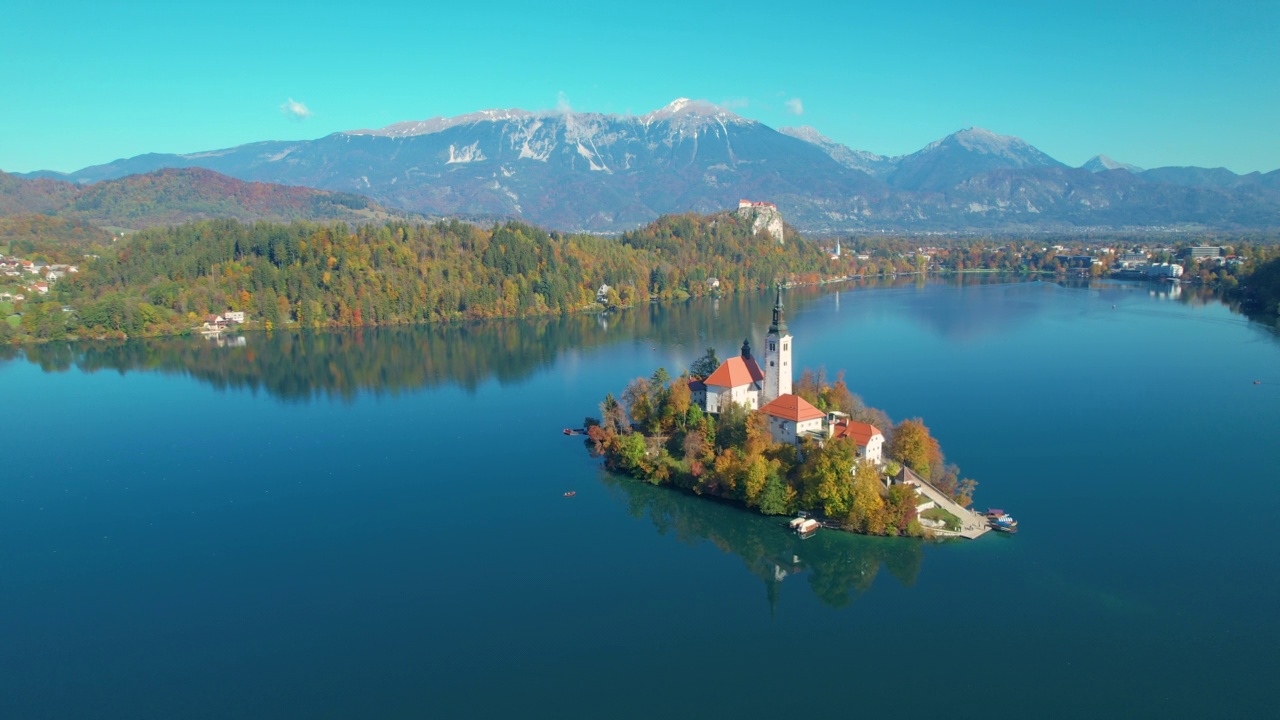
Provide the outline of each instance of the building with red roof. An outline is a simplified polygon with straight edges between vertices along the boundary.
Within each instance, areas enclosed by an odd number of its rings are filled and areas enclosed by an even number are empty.
[[[883,447],[885,440],[883,433],[872,424],[853,421],[845,417],[836,419],[831,424],[831,438],[838,438],[845,437],[853,440],[858,448],[859,457],[877,464],[881,463],[883,459]]]
[[[810,434],[816,437],[825,437],[824,426],[826,414],[802,398],[788,393],[780,396],[765,405],[759,410],[769,417],[769,430],[775,442],[783,443],[798,444],[801,437]]]
[[[753,410],[759,407],[764,374],[758,364],[752,356],[749,341],[744,340],[740,355],[729,359],[724,362],[703,381],[690,381],[690,389],[694,400],[702,399],[701,405],[706,412],[719,413],[727,403],[732,402]]]

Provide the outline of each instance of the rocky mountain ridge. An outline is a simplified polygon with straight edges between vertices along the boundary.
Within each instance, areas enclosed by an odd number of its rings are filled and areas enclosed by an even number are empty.
[[[561,111],[494,110],[333,134],[313,141],[263,142],[208,152],[176,155],[142,155],[60,176],[78,182],[94,182],[167,167],[203,167],[243,180],[295,185],[367,196],[386,206],[424,213],[515,216],[555,229],[619,232],[673,212],[711,212],[735,207],[740,198],[773,201],[793,225],[807,232],[916,231],[1162,227],[1280,228],[1280,172],[1239,176],[1221,169],[1164,168],[1142,171],[1105,159],[1085,168],[1070,168],[1021,139],[976,128],[964,129],[910,154],[892,158],[849,148],[810,128],[774,129],[707,102],[682,98],[658,110],[637,116]]]

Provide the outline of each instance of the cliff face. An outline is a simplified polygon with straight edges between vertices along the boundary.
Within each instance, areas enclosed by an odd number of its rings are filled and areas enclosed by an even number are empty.
[[[766,232],[780,244],[784,244],[784,225],[781,213],[775,208],[764,206],[753,206],[755,207],[740,208],[737,212],[740,217],[751,219],[753,233]]]

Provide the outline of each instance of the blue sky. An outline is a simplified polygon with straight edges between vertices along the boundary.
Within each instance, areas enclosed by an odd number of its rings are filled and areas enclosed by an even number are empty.
[[[1280,1],[1234,0],[1227,2],[920,2],[735,3],[457,2],[272,3],[268,2],[68,2],[0,0],[0,170],[21,171],[46,168],[66,171],[146,152],[193,152],[270,139],[315,138],[336,131],[499,107],[645,113],[682,96],[711,100],[773,127],[806,124],[851,147],[892,155],[906,153],[966,126],[1019,136],[1072,166],[1098,153],[1147,167],[1174,165],[1224,166],[1239,172],[1280,169]],[[291,99],[306,111],[306,117],[285,111]]]

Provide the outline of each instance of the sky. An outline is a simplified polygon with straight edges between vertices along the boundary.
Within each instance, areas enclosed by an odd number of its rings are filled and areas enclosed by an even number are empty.
[[[47,169],[68,171],[148,152],[198,152],[264,140],[318,138],[333,132],[501,107],[644,114],[680,97],[707,99],[772,127],[807,125],[848,146],[888,155],[906,154],[959,129],[975,126],[1024,139],[1062,162],[1076,166],[1098,153],[1141,166],[1192,165],[1267,172],[1280,166],[1280,0],[1062,2],[1051,0],[1008,2],[696,2],[434,2],[276,3],[267,1],[111,2],[0,0],[0,169],[13,172]]]

